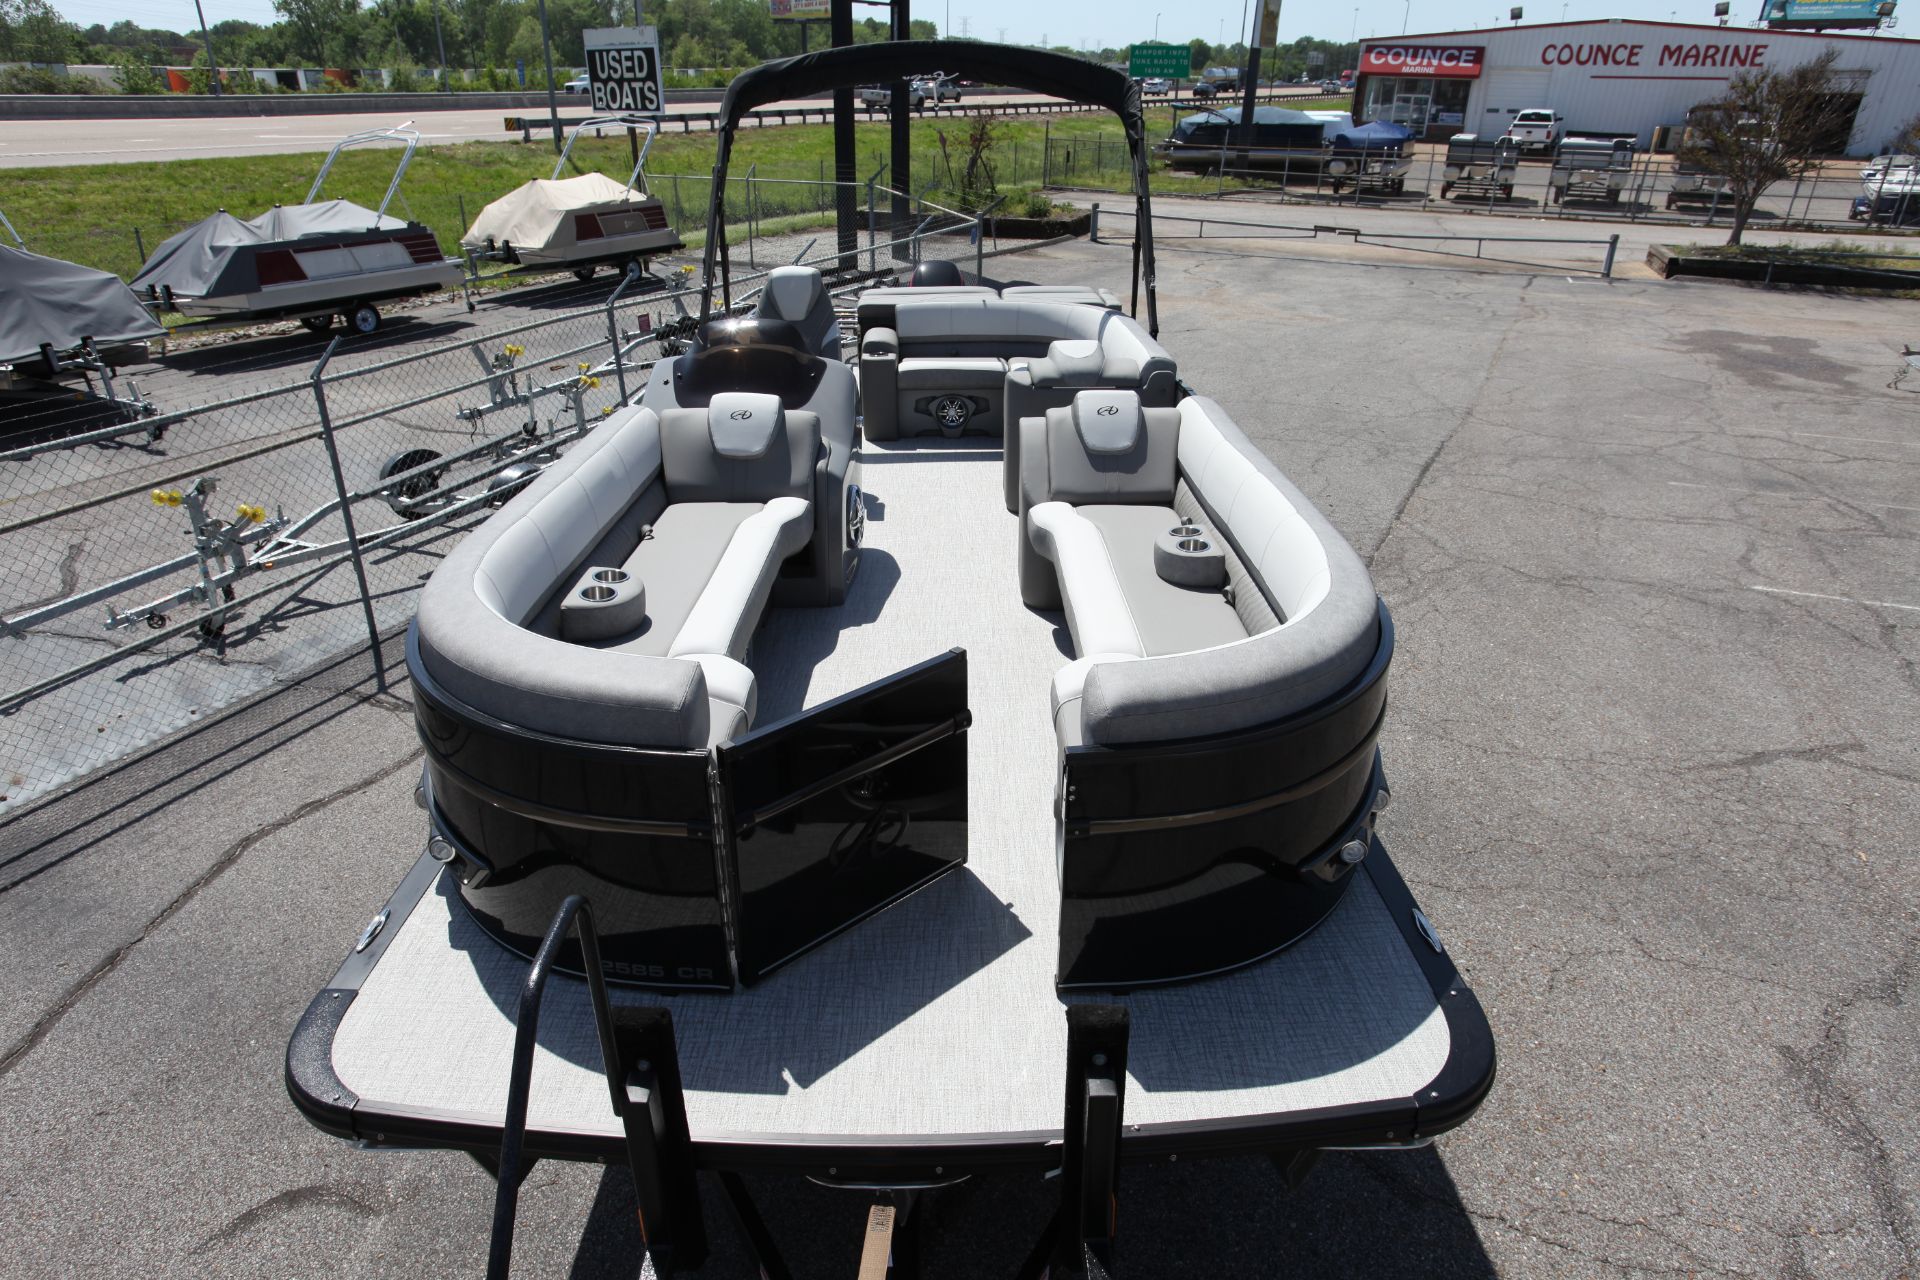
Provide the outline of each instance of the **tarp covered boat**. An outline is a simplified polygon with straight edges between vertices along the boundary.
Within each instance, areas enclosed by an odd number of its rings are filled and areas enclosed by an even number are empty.
[[[81,350],[89,341],[102,358],[116,363],[146,358],[145,342],[165,332],[123,282],[112,274],[12,247],[0,246],[0,364],[21,364],[42,359],[44,347],[61,357]]]
[[[596,264],[630,261],[643,267],[650,256],[684,247],[660,200],[651,196],[645,184],[644,165],[657,125],[644,117],[610,116],[589,118],[575,126],[549,180],[532,180],[485,207],[461,240],[471,261],[490,260],[530,268],[571,268],[583,278],[591,275]],[[588,131],[609,126],[645,132],[645,142],[636,141],[635,165],[625,185],[599,172],[563,178],[575,142]]]
[[[1179,119],[1170,137],[1158,148],[1173,168],[1210,169],[1223,165],[1228,169],[1271,169],[1317,173],[1325,158],[1325,142],[1328,122],[1305,112],[1265,104],[1255,108],[1253,137],[1246,140],[1241,131],[1242,110],[1238,107],[1211,110]]]
[[[445,258],[431,229],[385,214],[418,140],[418,133],[403,128],[352,135],[334,147],[303,204],[277,207],[246,221],[221,210],[162,242],[131,284],[150,301],[194,318],[223,319],[297,318],[314,330],[327,328],[337,313],[361,334],[379,328],[378,300],[459,286],[463,276],[458,261]],[[378,210],[341,199],[317,201],[329,168],[342,150],[358,143],[389,139],[405,141],[407,148]]]

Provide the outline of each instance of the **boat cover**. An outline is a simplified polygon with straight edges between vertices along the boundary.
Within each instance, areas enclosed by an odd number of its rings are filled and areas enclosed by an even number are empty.
[[[78,347],[84,338],[92,338],[98,350],[162,336],[163,331],[118,276],[12,247],[0,247],[0,362],[21,362],[37,356],[43,342],[62,352]]]
[[[1333,137],[1333,146],[1343,150],[1395,150],[1403,148],[1412,137],[1412,131],[1405,126],[1385,121],[1378,121],[1339,131]]]
[[[646,196],[601,173],[589,173],[561,180],[532,180],[484,207],[462,240],[463,247],[483,248],[487,240],[519,246],[539,246],[551,243],[560,231],[566,214],[591,207],[615,203],[640,203]]]
[[[208,297],[250,293],[258,288],[249,255],[238,251],[257,246],[311,237],[348,235],[371,231],[406,229],[408,223],[342,199],[313,204],[278,206],[250,220],[240,220],[222,210],[167,239],[158,247],[131,283],[135,290],[167,286],[182,297]]]

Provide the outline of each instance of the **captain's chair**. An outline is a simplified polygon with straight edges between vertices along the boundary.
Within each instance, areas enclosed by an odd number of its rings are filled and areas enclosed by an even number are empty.
[[[839,324],[819,271],[811,267],[787,266],[774,269],[768,278],[755,308],[756,317],[788,322],[799,330],[808,351],[834,360],[841,357],[841,341]]]

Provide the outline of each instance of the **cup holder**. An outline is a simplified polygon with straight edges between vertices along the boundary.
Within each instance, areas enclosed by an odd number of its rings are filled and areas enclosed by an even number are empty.
[[[1226,565],[1223,551],[1214,544],[1206,529],[1194,523],[1181,523],[1155,538],[1154,557],[1156,571],[1163,580],[1173,585],[1200,590],[1216,590],[1226,582]]]
[[[562,598],[559,618],[561,638],[572,641],[603,640],[632,634],[644,625],[646,618],[646,595],[643,583],[623,569],[616,567],[590,567],[584,571],[569,594]]]

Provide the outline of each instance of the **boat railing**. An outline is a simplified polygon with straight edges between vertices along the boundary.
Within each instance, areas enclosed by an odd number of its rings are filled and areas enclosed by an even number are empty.
[[[320,169],[304,202],[311,205],[319,198],[327,175],[341,153],[354,146],[385,141],[399,141],[405,144],[404,152],[376,212],[380,216],[384,216],[400,184],[420,141],[419,132],[410,127],[412,122],[408,121],[394,127],[364,131],[350,135],[334,145]]]
[[[554,181],[562,177],[575,142],[589,130],[611,127],[624,128],[643,137],[637,137],[633,168],[625,185],[628,192],[637,190],[643,198],[651,195],[645,180],[644,169],[647,156],[659,129],[659,122],[653,118],[629,113],[591,116],[572,126],[551,176]]]

